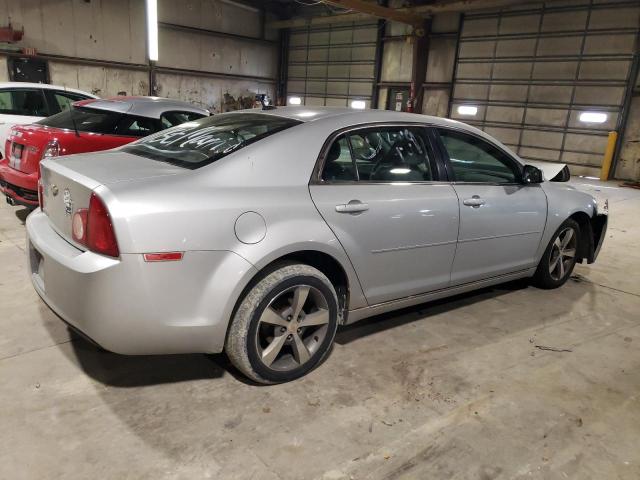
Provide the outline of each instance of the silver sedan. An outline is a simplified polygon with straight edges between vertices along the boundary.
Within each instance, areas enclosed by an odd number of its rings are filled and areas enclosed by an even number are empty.
[[[186,123],[111,151],[49,159],[41,163],[41,207],[27,218],[28,250],[32,283],[45,302],[67,323],[109,351],[125,354],[156,354],[225,351],[237,368],[256,382],[275,383],[296,379],[316,367],[330,350],[338,326],[385,312],[520,278],[529,278],[540,288],[557,288],[567,280],[576,262],[594,262],[601,246],[607,226],[606,205],[562,182],[550,181],[557,171],[528,165],[502,144],[474,127],[444,119],[396,112],[294,107],[228,113]]]

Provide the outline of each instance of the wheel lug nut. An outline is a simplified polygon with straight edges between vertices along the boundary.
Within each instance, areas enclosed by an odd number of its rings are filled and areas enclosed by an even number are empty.
[[[297,333],[300,333],[301,332],[301,328],[298,328],[297,331]]]
[[[288,340],[291,340],[292,338],[292,334],[289,334],[287,337]]]
[[[281,327],[281,332],[285,332],[286,330],[286,328],[285,327]]]
[[[290,314],[287,318],[287,320],[290,320],[288,321],[292,320],[292,316]]]

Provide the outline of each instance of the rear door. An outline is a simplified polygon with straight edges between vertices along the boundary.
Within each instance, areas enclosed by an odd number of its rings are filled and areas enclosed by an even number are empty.
[[[446,156],[460,204],[460,228],[456,253],[451,275],[452,285],[461,284],[526,269],[536,264],[536,254],[546,222],[547,214],[547,201],[545,193],[539,184],[522,184],[521,179],[521,165],[506,152],[476,135],[452,129],[440,128],[438,132],[443,152]]]
[[[42,89],[36,88],[10,88],[0,90],[0,143],[3,151],[11,126],[18,124],[29,124],[48,116],[47,104]]]
[[[354,129],[336,135],[327,142],[318,173],[310,184],[311,195],[316,206],[344,248],[356,271],[369,304],[376,304],[449,286],[451,265],[454,257],[458,228],[458,202],[454,189],[449,183],[440,181],[441,171],[436,161],[426,129],[422,126],[395,124]]]

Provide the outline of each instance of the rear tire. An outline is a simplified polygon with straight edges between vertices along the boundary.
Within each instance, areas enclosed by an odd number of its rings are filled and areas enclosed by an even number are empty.
[[[533,284],[539,288],[548,289],[553,289],[562,286],[569,278],[575,266],[580,246],[580,227],[578,223],[572,219],[566,219],[554,234],[551,239],[541,259],[533,278]]]
[[[322,272],[305,264],[285,264],[265,276],[248,291],[238,307],[230,326],[225,346],[226,353],[234,366],[249,378],[259,383],[270,384],[292,381],[303,376],[320,364],[330,351],[338,325],[338,297],[332,284]]]

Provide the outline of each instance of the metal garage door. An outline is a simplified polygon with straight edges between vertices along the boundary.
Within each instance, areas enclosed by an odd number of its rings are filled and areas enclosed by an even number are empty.
[[[291,29],[289,43],[287,96],[300,96],[304,104],[319,106],[348,106],[348,101],[356,99],[365,100],[368,108],[372,97],[376,48],[376,41],[378,29],[377,23],[365,23],[361,24],[337,25]]]
[[[451,116],[479,127],[498,138],[525,158],[546,161],[558,161],[570,164],[572,173],[598,176],[606,146],[608,131],[620,128],[621,113],[631,74],[635,44],[640,22],[640,4],[636,2],[618,2],[572,1],[569,6],[564,2],[551,2],[535,9],[484,14],[472,14],[465,16],[459,44]],[[601,123],[589,123],[585,112],[597,112],[596,120],[607,119]],[[467,115],[460,113],[459,106],[473,107],[465,109]]]

